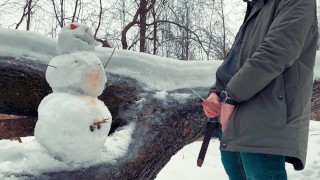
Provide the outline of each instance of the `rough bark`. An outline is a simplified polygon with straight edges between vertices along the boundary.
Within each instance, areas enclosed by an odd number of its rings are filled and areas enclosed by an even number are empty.
[[[139,23],[140,29],[140,52],[145,52],[146,35],[147,28],[146,24],[147,18],[147,0],[140,0],[140,9],[141,7],[140,14],[140,25]]]
[[[206,125],[206,121],[203,115],[200,100],[195,96],[183,102],[169,97],[164,101],[154,98],[155,92],[145,90],[138,82],[133,79],[113,74],[107,74],[108,78],[108,82],[107,87],[104,92],[99,98],[106,103],[113,116],[113,120],[112,129],[114,130],[132,122],[136,122],[136,127],[129,148],[128,154],[118,160],[116,164],[104,164],[90,167],[86,169],[64,172],[54,172],[42,174],[36,177],[30,176],[30,179],[116,179],[122,180],[131,179],[139,179],[143,180],[154,179],[159,172],[176,152],[186,145],[198,138],[202,133]],[[45,65],[24,61],[19,61],[3,56],[0,60],[0,113],[26,115],[30,117],[22,120],[0,120],[0,123],[7,131],[4,136],[12,131],[13,123],[15,128],[23,127],[22,122],[30,122],[35,123],[37,107],[43,97],[52,92],[44,79]],[[198,88],[197,91],[204,96],[207,90]],[[189,89],[182,89],[174,92],[190,93]],[[135,102],[143,98],[147,99],[140,105]],[[20,136],[26,134],[14,134],[14,136]]]
[[[311,115],[310,119],[311,119],[315,120],[320,121],[320,81],[318,80],[317,80],[314,82],[313,91],[311,102]]]

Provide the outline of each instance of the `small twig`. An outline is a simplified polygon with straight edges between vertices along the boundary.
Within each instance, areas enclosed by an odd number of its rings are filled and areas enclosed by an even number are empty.
[[[96,127],[97,125],[97,129],[100,129],[101,128],[101,124],[105,123],[109,123],[108,122],[109,119],[102,119],[102,120],[95,122],[91,125],[90,126],[90,130],[93,131],[94,131],[94,130]]]
[[[112,53],[110,57],[109,58],[109,59],[104,67],[105,68],[106,68],[112,57],[114,53],[116,48],[114,48]]]
[[[103,119],[100,121],[92,123],[95,125],[99,125],[104,123],[108,123],[108,120],[110,119]]]
[[[25,63],[30,64],[30,63],[33,64],[37,64],[35,63],[43,65],[50,67],[57,68],[57,67],[52,65],[46,64],[39,62],[31,62],[29,61]],[[10,64],[11,65],[13,60],[7,60],[7,64]],[[15,65],[19,66],[23,66],[21,65],[15,64]]]
[[[196,91],[191,88],[189,88],[190,90],[202,100],[203,100],[205,99],[201,97]]]
[[[56,66],[50,65],[49,64],[46,66],[50,67],[57,68]]]

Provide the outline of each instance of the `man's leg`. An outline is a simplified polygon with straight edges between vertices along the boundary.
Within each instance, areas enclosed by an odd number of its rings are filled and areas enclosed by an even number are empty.
[[[252,153],[242,152],[240,153],[242,161],[242,162],[246,176],[248,180],[287,180],[287,175],[285,167],[285,157],[280,155],[263,154],[257,153]]]
[[[246,180],[246,176],[244,170],[241,160],[241,156],[239,152],[232,152],[220,150],[221,154],[221,160],[225,170],[230,180]],[[222,135],[221,125],[219,125],[219,140],[221,139]]]
[[[241,160],[241,156],[239,152],[235,152],[221,151],[221,157],[222,163],[227,174],[230,180],[247,180]]]

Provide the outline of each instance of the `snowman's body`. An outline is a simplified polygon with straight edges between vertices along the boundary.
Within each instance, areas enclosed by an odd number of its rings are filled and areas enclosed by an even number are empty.
[[[54,92],[44,98],[41,102],[38,109],[38,121],[36,125],[34,134],[37,141],[42,145],[48,149],[49,153],[58,159],[64,161],[80,163],[82,162],[96,160],[100,158],[102,152],[102,148],[109,132],[112,120],[111,114],[103,102],[96,97],[101,95],[107,80],[105,72],[100,59],[92,52],[87,50],[95,50],[91,41],[93,37],[87,26],[81,24],[77,24],[77,29],[70,29],[70,27],[65,27],[59,37],[58,51],[62,54],[57,56],[50,61],[50,65],[46,72],[46,79]],[[80,42],[78,49],[76,43],[72,48],[67,49],[71,44],[84,39],[89,41]],[[77,36],[73,36],[73,30]]]

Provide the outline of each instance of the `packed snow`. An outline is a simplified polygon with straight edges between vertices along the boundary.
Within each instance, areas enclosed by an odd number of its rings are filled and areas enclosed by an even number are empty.
[[[214,82],[216,69],[220,66],[221,61],[181,61],[140,53],[122,50],[116,50],[111,60],[106,69],[106,73],[113,73],[122,76],[128,76],[137,80],[143,84],[145,89],[152,90],[155,92],[155,97],[164,100],[170,96],[182,101],[190,97],[191,93],[167,93],[170,91],[185,88],[209,88]],[[46,172],[64,170],[71,170],[83,167],[87,167],[98,163],[114,163],[127,152],[135,124],[130,124],[107,138],[104,144],[101,159],[79,163],[70,163],[61,161],[49,155],[48,150],[40,145],[33,137],[23,138],[23,143],[19,144],[18,142],[6,140],[0,140],[0,179],[20,177],[30,174],[35,175]],[[159,174],[156,180],[196,179],[211,179],[215,177],[222,179],[228,179],[221,165],[217,140],[212,140],[203,166],[200,168],[196,166],[196,159],[202,142],[195,142],[187,146],[177,153]],[[0,52],[1,56],[15,57],[18,60],[23,60],[40,61],[47,65],[51,59],[58,55],[56,52],[57,41],[31,32],[16,30],[1,29],[0,34]],[[291,166],[287,166],[289,179],[316,179],[320,178],[320,159],[319,142],[320,126],[319,122],[312,122],[310,129],[310,139],[307,164],[306,169],[301,172],[295,172]],[[100,58],[102,65],[106,64],[113,51],[112,49],[96,47],[95,54]],[[319,61],[320,55],[318,51],[315,72],[314,70],[315,78],[320,78],[320,65]],[[145,100],[143,98],[136,104],[143,104]]]
[[[92,32],[90,27],[86,25],[78,23],[73,23],[71,24],[66,26],[62,28],[61,32],[59,33],[57,50],[58,54],[65,54],[72,53],[76,51],[94,51],[95,47],[95,43]]]
[[[198,141],[190,144],[181,149],[177,154],[173,156],[169,162],[161,171],[157,176],[156,180],[175,180],[179,179],[188,180],[192,180],[196,179],[203,180],[217,179],[222,180],[229,180],[224,170],[221,162],[221,158],[219,148],[219,140],[213,138],[210,142],[205,159],[204,163],[201,168],[197,166],[197,162],[198,154],[200,150],[202,142]],[[320,179],[320,122],[316,121],[311,121],[310,128],[308,150],[307,160],[305,169],[301,171],[295,171],[291,164],[286,163],[286,168],[288,175],[288,180],[316,180]]]
[[[214,83],[215,73],[222,61],[178,61],[174,59],[167,58],[141,53],[116,49],[106,69],[107,73],[111,73],[118,74],[122,76],[128,76],[137,80],[145,85],[144,87],[149,90],[166,91],[174,90],[183,88],[208,87]],[[1,29],[0,34],[0,53],[2,56],[15,57],[22,60],[29,60],[42,61],[42,63],[48,64],[51,59],[57,55],[56,49],[57,41],[37,34],[24,31],[16,30]],[[113,49],[108,48],[96,47],[95,52],[101,60],[103,65],[105,65],[112,53]]]
[[[53,92],[76,92],[84,94],[90,96],[96,97],[102,94],[103,90],[104,90],[107,79],[104,69],[100,60],[94,53],[84,51],[61,55],[60,55],[53,58],[50,62],[46,72],[46,79],[50,86],[53,90]]]
[[[83,24],[77,23],[73,23],[64,27],[59,35],[57,50],[59,54],[51,60],[46,71],[46,79],[53,91],[42,100],[38,108],[38,119],[34,131],[34,135],[37,142],[46,148],[51,156],[61,161],[73,163],[80,163],[94,161],[101,159],[102,151],[105,142],[111,128],[112,118],[107,106],[101,101],[97,97],[102,94],[107,80],[105,71],[100,60],[94,52],[94,38],[89,27]]]
[[[107,138],[104,144],[101,159],[93,161],[82,163],[74,163],[64,162],[57,159],[49,155],[49,152],[34,139],[34,137],[26,137],[22,138],[22,143],[17,142],[19,141],[0,140],[0,179],[23,179],[23,176],[34,175],[34,176],[39,175],[46,172],[63,171],[69,171],[77,169],[89,167],[89,166],[93,165],[109,163],[112,164],[116,163],[118,159],[126,154],[128,150],[135,127],[134,122],[118,130]]]
[[[40,103],[38,111],[38,119],[34,133],[36,140],[42,145],[47,148],[50,154],[56,158],[63,161],[69,161],[78,163],[101,159],[102,148],[110,130],[112,119],[110,112],[103,102],[94,97],[77,94],[72,94],[61,92],[54,92],[45,97]],[[103,119],[108,120],[98,128],[94,127],[90,130],[91,125],[96,121],[99,121]]]

